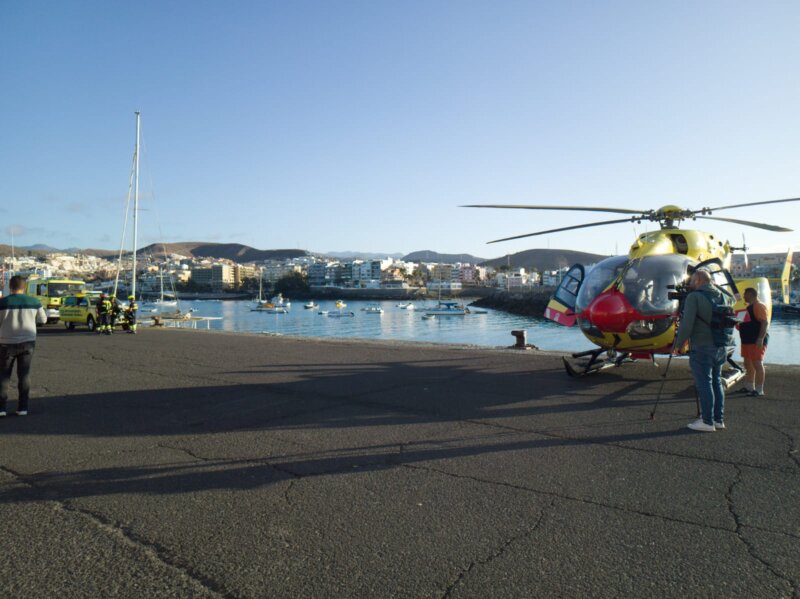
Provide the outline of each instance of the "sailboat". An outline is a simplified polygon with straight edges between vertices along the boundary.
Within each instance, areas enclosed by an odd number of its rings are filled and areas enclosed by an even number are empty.
[[[459,303],[454,301],[442,301],[441,296],[442,285],[441,264],[439,267],[438,304],[433,307],[426,308],[424,318],[429,319],[436,316],[463,316],[469,313],[469,311],[466,307]]]
[[[164,286],[163,277],[163,271],[159,266],[160,295],[159,299],[153,301],[152,303],[158,307],[177,307],[177,299],[169,299],[165,298]]]
[[[278,314],[285,314],[289,310],[283,305],[279,305],[272,301],[268,302],[263,299],[263,268],[259,276],[259,293],[255,307],[251,309],[251,311]]]
[[[132,175],[133,191],[133,237],[131,257],[132,257],[130,296],[136,297],[137,246],[138,236],[139,190],[141,113],[136,111],[136,141],[134,155],[134,166]],[[176,307],[175,312],[161,313],[157,316],[152,317],[155,324],[164,324],[168,321],[176,326],[188,325],[196,329],[198,322],[205,322],[209,329],[211,320],[221,320],[221,317],[200,317],[192,315],[193,309],[182,314],[176,299],[173,303]],[[114,294],[117,295],[128,218],[130,203],[130,189],[126,208],[122,239],[114,288]]]

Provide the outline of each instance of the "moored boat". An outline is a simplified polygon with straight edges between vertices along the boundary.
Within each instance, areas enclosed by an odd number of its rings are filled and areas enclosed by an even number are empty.
[[[445,316],[462,316],[468,314],[468,309],[457,302],[441,301],[434,307],[425,309],[426,315]]]

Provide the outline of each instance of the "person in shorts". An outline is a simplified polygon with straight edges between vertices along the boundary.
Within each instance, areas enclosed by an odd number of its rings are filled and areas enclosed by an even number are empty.
[[[753,397],[759,397],[764,396],[764,389],[765,375],[764,358],[768,341],[769,315],[765,304],[759,301],[757,289],[747,288],[744,292],[744,298],[747,304],[747,313],[744,320],[739,326],[741,346],[741,355],[743,359],[746,371],[745,378],[745,387],[741,391]]]

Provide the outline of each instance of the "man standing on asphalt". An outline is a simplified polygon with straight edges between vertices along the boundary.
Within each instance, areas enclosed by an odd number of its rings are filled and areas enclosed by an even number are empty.
[[[690,343],[690,365],[699,397],[702,417],[692,422],[687,426],[694,431],[713,432],[718,429],[724,429],[724,387],[721,380],[721,366],[726,361],[727,348],[715,346],[711,325],[712,318],[712,304],[717,305],[721,303],[730,304],[730,299],[723,291],[711,284],[711,276],[708,271],[700,269],[694,272],[690,281],[691,292],[687,295],[675,345],[676,353],[688,339]]]
[[[766,305],[758,300],[758,291],[753,288],[747,288],[744,293],[744,298],[747,304],[747,317],[739,326],[741,345],[741,353],[746,371],[744,392],[753,397],[759,397],[764,395],[765,370],[764,363],[764,358],[769,337],[768,333],[769,319]]]
[[[5,417],[8,392],[13,367],[16,360],[19,397],[16,415],[21,416],[27,415],[30,389],[30,371],[36,338],[36,324],[45,324],[48,318],[38,299],[23,294],[26,280],[20,276],[13,276],[9,282],[10,295],[0,300],[0,417]]]

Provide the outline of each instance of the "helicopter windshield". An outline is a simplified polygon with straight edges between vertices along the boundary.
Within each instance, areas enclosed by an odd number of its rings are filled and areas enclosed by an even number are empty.
[[[669,254],[671,255],[649,256],[631,262],[624,273],[620,289],[633,307],[642,315],[654,315],[674,312],[678,307],[678,302],[668,298],[669,286],[679,284],[686,279],[688,265],[692,263],[691,259],[683,255]]]
[[[628,261],[627,255],[609,257],[596,264],[587,274],[581,286],[576,302],[576,312],[580,313],[586,309],[589,305],[609,284],[613,282],[622,270]]]

